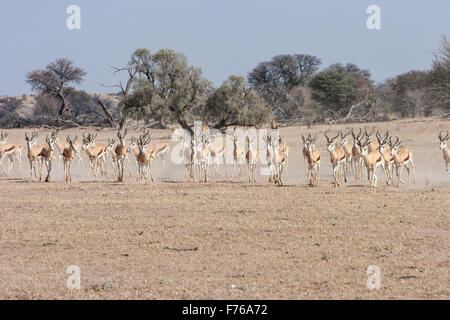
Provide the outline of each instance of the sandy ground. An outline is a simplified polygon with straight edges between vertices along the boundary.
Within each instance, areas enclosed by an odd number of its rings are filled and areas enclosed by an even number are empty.
[[[15,170],[8,178],[0,174],[1,223],[0,234],[0,298],[9,299],[253,299],[450,299],[449,221],[450,175],[446,173],[437,138],[437,131],[450,128],[450,121],[434,120],[418,120],[372,124],[401,137],[405,144],[412,149],[416,165],[417,183],[388,188],[379,172],[379,188],[375,195],[370,195],[367,178],[356,182],[352,177],[347,185],[339,188],[331,188],[331,167],[323,136],[319,135],[318,146],[323,158],[319,187],[307,187],[300,143],[300,134],[335,130],[347,126],[319,126],[308,130],[303,127],[281,128],[281,135],[291,147],[284,187],[267,184],[265,176],[259,176],[256,184],[248,184],[246,169],[241,177],[230,178],[218,177],[207,183],[185,183],[183,166],[158,162],[154,171],[156,182],[145,185],[135,181],[136,167],[132,160],[133,177],[126,175],[124,183],[116,183],[112,177],[101,177],[97,183],[89,177],[86,156],[80,168],[74,164],[72,184],[63,182],[63,171],[55,164],[52,184],[28,179],[29,169],[24,151],[22,179]],[[70,275],[66,270],[69,265],[78,265],[81,271],[81,289],[68,290],[66,282]],[[367,289],[367,268],[372,265],[379,266],[381,273],[381,289]],[[19,142],[25,147],[23,136],[26,130],[10,130],[9,142]],[[153,130],[154,141],[168,139],[170,131]],[[99,141],[115,136],[112,131],[102,130],[99,134]],[[81,134],[81,130],[69,130],[60,134]]]

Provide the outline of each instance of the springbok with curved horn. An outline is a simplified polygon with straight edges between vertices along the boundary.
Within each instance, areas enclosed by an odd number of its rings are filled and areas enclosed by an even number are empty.
[[[40,154],[44,145],[40,145],[36,146],[38,134],[38,132],[34,131],[33,131],[30,138],[26,132],[25,134],[25,138],[27,145],[27,156],[29,161],[30,167],[30,178],[31,178],[33,174],[33,169],[35,177],[37,177],[37,173],[36,168],[37,165],[42,166],[42,159],[40,156]],[[39,171],[40,171],[41,174],[41,168]],[[40,177],[41,181],[42,177]]]
[[[315,143],[317,138],[317,134],[315,137],[310,139],[307,143],[307,149],[308,167],[309,185],[312,186],[317,186],[319,179],[320,159],[321,159],[319,150],[315,148]],[[302,134],[303,141],[304,140],[305,142],[305,140]]]
[[[240,143],[239,139],[237,135],[233,134],[232,138],[233,146],[233,164],[232,169],[231,178],[233,178],[235,166],[237,163],[239,170],[239,175],[240,177],[242,173],[241,170],[241,166],[245,164],[245,145],[244,147],[240,145]]]
[[[361,149],[363,160],[367,170],[368,179],[370,183],[371,189],[371,193],[375,193],[377,186],[377,180],[376,169],[380,166],[382,167],[387,181],[388,181],[388,177],[386,175],[386,171],[384,167],[384,161],[382,155],[379,150],[375,150],[369,151],[370,143],[371,145],[371,140],[366,137],[366,141],[362,143],[359,141],[360,146],[361,144]],[[385,141],[384,138],[379,142],[384,145]]]
[[[361,147],[358,139],[360,139],[362,135],[362,130],[360,127],[359,130],[357,134],[355,134],[352,128],[351,133],[353,138],[352,157],[352,163],[355,170],[355,179],[357,180],[361,179],[362,171],[362,164],[363,158],[361,154]]]
[[[302,152],[305,165],[305,174],[308,179],[309,175],[309,171],[308,158],[308,143],[310,142],[311,138],[311,134],[307,134],[309,135],[305,138],[303,134],[302,133],[302,137],[303,147]]]
[[[17,160],[19,167],[19,171],[21,177],[22,175],[22,148],[20,144],[16,143],[10,144],[6,142],[6,137],[7,139],[8,133],[6,132],[0,132],[0,163],[5,174],[8,176],[14,164]],[[7,171],[3,165],[3,160],[7,157],[9,161],[9,166]]]
[[[342,146],[336,146],[335,140],[339,137],[339,133],[334,137],[329,138],[325,131],[324,134],[327,140],[327,149],[330,154],[330,159],[332,164],[333,170],[333,175],[334,179],[333,186],[337,187],[342,184],[341,170],[344,174],[344,181],[347,182],[346,172],[343,168],[346,158],[345,152]]]
[[[114,151],[115,151],[117,164],[117,180],[120,182],[124,181],[123,180],[124,168],[125,160],[127,157],[127,152],[128,148],[126,147],[126,143],[125,141],[128,129],[126,127],[123,132],[123,134],[119,128],[117,131],[117,136],[119,140],[119,142],[116,147]]]
[[[391,154],[393,155],[394,165],[396,169],[396,173],[398,180],[398,186],[402,183],[406,183],[401,179],[402,167],[406,167],[408,174],[408,181],[410,181],[410,171],[412,168],[413,178],[413,183],[416,184],[415,165],[413,161],[413,156],[412,152],[409,148],[405,147],[399,148],[401,142],[398,138],[396,142],[390,141]]]
[[[46,135],[46,139],[47,145],[43,147],[39,155],[42,159],[46,166],[47,170],[47,175],[45,181],[46,182],[50,182],[50,176],[52,168],[52,161],[54,153],[55,145],[55,141],[59,132],[59,129],[52,129],[52,132],[50,136]]]
[[[272,145],[272,140],[271,136],[266,135],[262,137],[264,142],[265,142],[266,146],[266,157],[267,165],[269,169],[270,173],[269,174],[269,182],[273,182],[275,179],[275,164],[274,153],[274,149]]]
[[[352,172],[352,165],[351,167],[352,161],[352,155],[353,144],[351,143],[350,142],[348,138],[351,132],[351,130],[349,130],[345,135],[340,129],[339,133],[341,137],[341,145],[343,148],[346,156],[346,160],[344,163],[344,169],[346,170],[346,174],[351,174]]]
[[[138,167],[138,174],[137,181],[141,181],[143,177],[147,183],[148,181],[148,176],[150,176],[152,183],[154,180],[151,171],[151,163],[153,152],[152,150],[149,150],[148,145],[151,141],[151,137],[148,130],[143,133],[145,134],[140,135],[138,139],[136,139],[133,137],[131,138],[132,142],[135,142],[139,151],[137,155]]]
[[[444,162],[445,160],[446,165],[446,169],[449,174],[450,172],[449,168],[450,158],[450,146],[448,146],[449,134],[448,130],[446,131],[446,135],[444,138],[442,135],[443,130],[439,133],[438,137],[440,144],[440,148],[443,152]]]
[[[197,156],[199,176],[199,181],[202,182],[208,182],[208,166],[211,161],[210,150],[210,138],[208,133],[204,132],[202,135],[201,139],[201,143],[197,145]]]
[[[76,154],[80,153],[75,144],[79,136],[75,136],[72,140],[69,135],[67,135],[66,140],[68,144],[64,148],[62,153],[64,168],[64,180],[67,181],[72,181],[71,170],[71,168],[72,162]]]
[[[364,134],[366,139],[369,143],[368,152],[371,152],[379,149],[379,145],[377,140],[375,139],[373,139],[373,135],[375,132],[375,127],[372,127],[372,131],[368,132],[367,129],[367,127],[364,127]],[[377,129],[376,133],[379,134],[378,130]]]
[[[258,152],[256,146],[256,139],[253,137],[252,139],[248,138],[248,150],[246,154],[246,159],[248,164],[249,176],[249,182],[256,182],[256,179],[255,174],[258,155]]]
[[[94,178],[98,177],[97,176],[98,164],[100,164],[100,171],[102,175],[104,172],[107,177],[106,160],[107,145],[103,144],[98,144],[94,142],[98,134],[93,135],[89,132],[87,136],[83,133],[83,141],[82,148],[86,153],[89,159],[90,163],[90,167]]]

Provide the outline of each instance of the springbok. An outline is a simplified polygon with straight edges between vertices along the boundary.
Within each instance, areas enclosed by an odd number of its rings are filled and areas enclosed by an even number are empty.
[[[160,143],[150,144],[148,148],[153,150],[153,164],[155,167],[156,163],[156,160],[159,158],[163,159],[163,163],[165,163],[168,159],[169,146],[168,143],[164,142],[158,142]]]
[[[231,178],[233,178],[235,166],[237,164],[239,168],[239,176],[241,176],[241,166],[245,164],[245,146],[241,146],[237,135],[233,135],[232,137],[233,147],[233,165],[232,169]]]
[[[58,149],[60,154],[58,158],[58,168],[61,168],[61,161],[64,157],[63,153],[65,148],[71,148],[71,145],[66,141],[64,145],[59,141],[58,137],[55,141],[55,145],[57,149]],[[81,155],[81,148],[82,144],[74,142],[73,146],[77,152],[76,153],[73,159],[74,161],[76,156],[77,158],[78,156],[78,168],[80,168],[81,164],[83,161],[83,159]]]
[[[149,150],[148,145],[150,143],[151,139],[150,135],[148,130],[143,133],[145,134],[140,135],[138,139],[136,139],[133,137],[131,138],[132,142],[135,142],[138,148],[137,160],[138,162],[138,174],[137,181],[141,181],[144,178],[147,183],[148,181],[148,176],[150,176],[152,183],[154,180],[151,171],[151,163],[153,151]]]
[[[402,169],[404,165],[407,169],[408,175],[408,181],[410,181],[410,168],[413,172],[413,181],[414,185],[416,182],[415,169],[415,165],[413,161],[413,156],[412,151],[406,147],[398,148],[401,143],[398,138],[395,142],[390,141],[391,154],[393,155],[394,159],[394,165],[396,169],[396,173],[398,180],[397,187],[401,183],[405,183],[401,178]]]
[[[47,145],[44,145],[44,146],[41,150],[40,154],[37,156],[40,156],[45,164],[47,169],[47,175],[45,181],[46,182],[50,182],[50,177],[52,166],[52,160],[54,155],[55,141],[57,137],[57,135],[59,131],[58,129],[52,129],[52,132],[50,136],[46,135],[46,139]]]
[[[93,135],[89,133],[86,137],[83,132],[83,143],[82,148],[86,153],[89,159],[90,163],[90,167],[92,171],[93,177],[96,178],[97,174],[98,164],[100,164],[100,171],[102,175],[104,171],[107,177],[106,161],[106,157],[107,147],[105,144],[98,144],[94,142],[98,134]]]
[[[201,143],[197,145],[197,159],[198,163],[199,179],[200,181],[207,182],[208,180],[208,163],[209,165],[211,159],[210,156],[210,139],[208,135],[206,134],[202,134]]]
[[[246,154],[246,159],[248,164],[249,178],[249,182],[256,182],[256,179],[255,174],[258,155],[258,152],[256,146],[256,140],[255,138],[249,139],[251,138],[247,138],[248,140],[248,150]]]
[[[371,152],[379,149],[379,145],[377,140],[373,139],[373,134],[375,131],[375,127],[373,127],[371,132],[370,133],[367,131],[367,127],[365,127],[364,130],[365,136],[369,143],[368,152]],[[378,135],[378,131],[377,129],[377,133]]]
[[[123,180],[123,176],[124,170],[125,160],[127,157],[127,152],[128,148],[126,147],[126,143],[125,141],[127,133],[127,128],[125,128],[123,132],[123,134],[119,128],[117,131],[117,136],[119,140],[119,142],[114,150],[116,155],[117,167],[117,180],[120,182],[124,181]]]
[[[320,159],[321,159],[319,150],[315,148],[315,143],[317,138],[317,134],[314,138],[306,139],[307,141],[306,148],[307,146],[307,151],[308,169],[309,185],[312,186],[317,186],[318,180],[319,182]],[[302,138],[304,142],[306,140],[305,139],[302,134]]]
[[[39,165],[39,170],[40,176],[39,180],[42,180],[42,172],[41,168],[43,164],[42,157],[40,156],[41,152],[45,145],[46,144],[43,144],[36,146],[38,134],[38,132],[34,131],[33,131],[30,138],[26,132],[25,134],[25,138],[27,145],[27,156],[29,161],[30,167],[30,178],[31,178],[33,174],[33,169],[35,177],[37,177],[36,165]]]
[[[72,181],[71,170],[71,168],[72,162],[76,154],[80,153],[75,144],[79,136],[75,136],[72,140],[69,135],[67,135],[66,140],[68,144],[64,148],[62,153],[64,168],[64,180],[67,181]]]
[[[339,131],[341,138],[341,145],[343,148],[346,156],[346,160],[344,164],[344,169],[346,170],[346,174],[352,174],[352,158],[353,154],[352,152],[353,148],[353,144],[351,143],[350,142],[348,138],[351,132],[351,130],[350,130],[345,134],[341,131]]]
[[[446,166],[447,173],[450,173],[449,165],[450,161],[450,146],[448,146],[449,134],[448,129],[444,138],[442,135],[443,130],[439,133],[438,137],[440,144],[440,148],[443,152],[443,155]]]
[[[6,137],[7,139],[8,133],[6,132],[0,132],[0,163],[5,174],[8,176],[11,170],[11,169],[17,159],[19,167],[19,171],[21,177],[22,175],[22,149],[21,145],[16,143],[10,144],[6,142]],[[3,165],[3,160],[7,157],[9,161],[9,166],[6,171]]]
[[[392,180],[394,163],[393,157],[390,146],[387,140],[388,136],[390,141],[393,137],[389,137],[388,130],[383,138],[382,139],[381,135],[377,132],[377,139],[379,146],[379,151],[382,155],[384,162],[384,167],[386,171],[387,175],[389,179],[389,183],[387,182],[388,185],[390,185]]]
[[[287,152],[290,150],[286,143],[282,142],[281,138],[279,138],[277,134],[275,134],[271,136],[264,136],[263,139],[266,144],[266,156],[267,164],[269,168],[270,172],[269,178],[269,182],[274,182],[278,185],[283,186],[282,175],[287,162]]]
[[[308,156],[308,143],[310,142],[311,138],[311,134],[308,134],[308,135],[305,140],[305,138],[303,134],[302,133],[303,150],[302,148],[303,157],[305,165],[305,174],[308,179],[309,177],[309,173]]]
[[[183,139],[183,147],[182,151],[183,155],[183,159],[185,167],[185,176],[188,182],[190,181],[195,182],[194,165],[195,158],[196,154],[196,150],[194,146],[193,139],[190,137],[186,135]]]
[[[362,171],[362,164],[363,158],[361,154],[361,147],[358,141],[358,139],[360,139],[362,135],[362,130],[360,127],[359,130],[357,134],[355,134],[352,128],[351,133],[353,138],[352,157],[352,163],[355,170],[355,179],[357,180],[361,179]]]
[[[370,183],[371,189],[371,193],[375,193],[377,186],[377,180],[376,169],[380,166],[382,167],[387,181],[388,181],[384,164],[385,164],[383,157],[379,150],[375,150],[369,151],[369,147],[372,141],[366,137],[366,141],[362,143],[359,141],[361,148],[363,159],[365,165],[367,170],[368,179]],[[379,142],[382,146],[386,141],[387,137],[383,137]]]
[[[266,145],[266,157],[267,165],[269,169],[270,173],[269,174],[269,182],[274,182],[275,180],[275,155],[273,146],[272,137],[267,135],[263,136],[263,138]]]
[[[213,135],[214,140],[212,140],[210,147],[210,153],[209,157],[212,163],[211,170],[211,172],[218,176],[219,176],[219,169],[218,171],[221,158],[223,163],[224,169],[225,177],[227,177],[226,163],[226,159],[225,146],[223,143],[223,138],[224,137],[215,135],[214,137]],[[222,139],[222,143],[217,144],[216,142],[218,138]]]
[[[334,181],[333,184],[334,187],[340,186],[342,183],[341,170],[344,174],[344,181],[347,182],[346,172],[343,167],[346,160],[345,152],[342,146],[336,146],[335,140],[339,137],[339,133],[334,137],[329,138],[325,131],[324,134],[327,140],[327,149],[330,154],[330,160],[332,164]]]

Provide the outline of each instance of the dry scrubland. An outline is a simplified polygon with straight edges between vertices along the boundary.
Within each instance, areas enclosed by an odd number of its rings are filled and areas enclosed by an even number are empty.
[[[284,188],[269,185],[264,177],[258,177],[258,183],[253,185],[246,182],[246,176],[228,181],[220,177],[208,183],[187,183],[183,181],[184,167],[157,163],[156,183],[144,185],[127,176],[125,183],[115,183],[112,178],[93,183],[88,180],[87,160],[81,168],[74,167],[74,183],[62,183],[62,169],[55,168],[52,184],[28,180],[29,169],[24,155],[24,180],[16,175],[0,178],[1,218],[0,241],[0,299],[64,298],[69,299],[123,298],[176,299],[304,299],[313,298],[386,299],[415,298],[450,299],[449,227],[450,175],[445,172],[444,163],[436,135],[439,130],[450,128],[450,121],[435,120],[374,123],[379,128],[388,128],[414,151],[418,184],[387,188],[380,172],[378,193],[370,196],[367,178],[356,182],[352,177],[345,187],[332,189],[331,169],[323,135],[317,140],[323,158],[319,188],[307,187],[298,134],[343,128],[347,126],[321,126],[308,130],[303,127],[281,128],[281,134],[291,147]],[[68,265],[78,265],[81,269],[81,290],[69,291],[66,287]],[[372,291],[366,288],[368,265],[378,265],[381,270],[381,289]],[[8,142],[23,141],[24,130],[11,130]],[[154,130],[152,136],[167,139],[170,131]],[[112,131],[102,130],[99,135],[100,139],[113,135]]]

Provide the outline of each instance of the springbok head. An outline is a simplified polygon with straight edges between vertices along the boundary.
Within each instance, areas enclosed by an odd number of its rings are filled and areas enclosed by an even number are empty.
[[[28,147],[32,148],[36,143],[37,142],[38,132],[34,131],[33,131],[30,138],[28,135],[28,133],[25,133],[25,139],[27,143]]]
[[[78,154],[79,152],[79,151],[76,145],[75,146],[75,142],[78,140],[78,136],[76,134],[75,136],[72,140],[70,136],[71,135],[67,135],[66,140],[69,144],[72,150],[74,150],[75,154]]]
[[[443,131],[439,132],[438,138],[440,142],[440,149],[444,150],[447,146],[447,143],[449,139],[449,131],[447,129],[446,133],[446,136],[444,136],[442,135]]]
[[[132,143],[135,142],[138,147],[140,153],[144,153],[146,152],[148,148],[148,144],[149,144],[151,140],[151,136],[149,132],[149,130],[148,130],[138,137],[138,139],[132,138]]]
[[[393,157],[398,151],[399,147],[401,143],[400,139],[397,137],[395,137],[396,139],[395,143],[392,139],[392,137],[390,137],[388,143],[391,149],[391,153]]]
[[[326,130],[324,133],[325,138],[326,136],[327,144],[327,150],[330,151],[334,150],[336,147],[335,140],[339,137],[340,133],[339,132],[336,136],[329,138],[331,137],[328,137]]]
[[[358,132],[356,135],[353,129],[352,127],[351,132],[353,138],[354,146],[356,147],[360,147],[359,143],[358,145],[358,140],[356,139],[360,139],[363,133],[362,134],[362,130],[360,127]]]
[[[89,147],[93,147],[95,142],[95,140],[97,136],[97,134],[94,135],[90,133],[87,134],[87,137],[83,132],[83,139],[82,150],[85,150]]]
[[[59,132],[59,130],[57,129],[52,129],[52,131],[50,137],[47,134],[45,139],[49,147],[50,152],[51,151],[54,151],[54,144],[56,140],[57,136]]]
[[[366,136],[365,139],[365,141],[361,141],[360,138],[356,138],[357,140],[358,145],[361,147],[361,154],[362,156],[366,156],[368,152],[368,148],[371,142],[371,139]]]
[[[384,153],[384,152],[386,148],[386,144],[389,137],[389,131],[386,131],[385,135],[382,137],[377,130],[376,136],[379,146],[379,152]]]
[[[309,141],[307,147],[308,152],[312,152],[313,149],[315,149],[315,144],[318,137],[318,135],[316,135],[313,137],[311,136]]]
[[[111,152],[113,148],[115,143],[115,139],[108,139],[107,147],[107,151],[110,152]]]
[[[305,138],[303,134],[302,135],[302,141],[305,149],[306,148],[307,150],[308,146],[309,141],[310,143],[311,138],[311,134],[307,134],[309,135]]]

